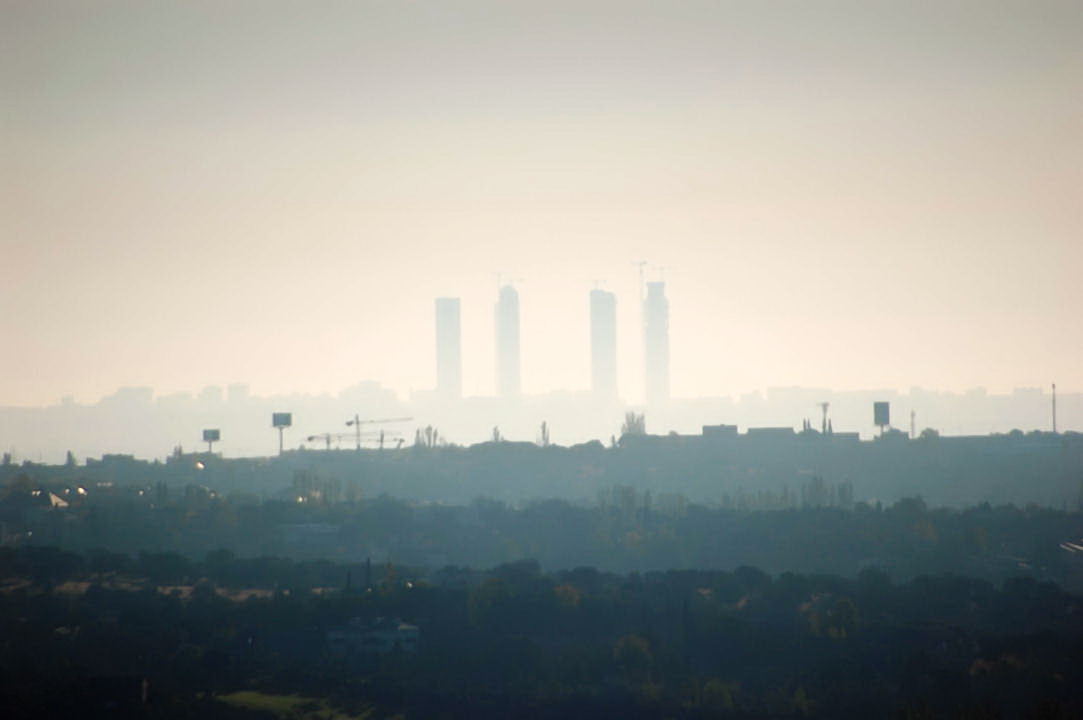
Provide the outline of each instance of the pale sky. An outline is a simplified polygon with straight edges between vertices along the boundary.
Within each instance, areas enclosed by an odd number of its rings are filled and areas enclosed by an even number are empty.
[[[770,386],[1007,390],[1056,382],[1067,392],[1083,388],[1083,2],[537,2],[207,2],[1,0],[0,5],[0,335],[0,405],[51,404],[66,394],[89,403],[123,385],[150,385],[160,392],[198,391],[203,385],[248,382],[254,393],[334,392],[365,379],[406,393],[435,385],[433,298],[446,294],[463,298],[464,391],[485,396],[494,392],[492,318],[498,272],[521,281],[524,392],[580,389],[589,385],[588,293],[595,281],[618,294],[620,393],[633,402],[643,394],[634,260],[665,268],[670,306],[673,395],[730,395]]]

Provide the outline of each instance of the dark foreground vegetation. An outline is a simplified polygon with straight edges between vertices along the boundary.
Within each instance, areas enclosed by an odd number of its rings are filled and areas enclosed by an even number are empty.
[[[301,474],[286,499],[260,501],[243,495],[223,494],[206,487],[35,485],[24,478],[0,491],[0,532],[4,546],[53,546],[82,553],[101,548],[116,553],[142,551],[200,559],[213,550],[226,549],[239,557],[283,557],[353,563],[373,562],[433,568],[449,566],[491,567],[531,556],[549,571],[587,566],[620,573],[688,568],[726,569],[749,564],[770,573],[825,573],[852,577],[865,567],[878,567],[900,582],[925,574],[955,573],[998,583],[1021,574],[1056,583],[1071,592],[1083,591],[1083,513],[1076,510],[981,505],[961,510],[929,507],[920,498],[907,498],[888,505],[855,501],[849,483],[831,485],[814,476],[792,491],[745,493],[725,497],[720,505],[695,504],[680,495],[639,491],[626,485],[606,488],[591,505],[550,499],[514,505],[482,498],[462,506],[413,502],[387,497],[330,501],[326,484]]]
[[[1083,717],[1083,598],[1031,578],[1009,579],[1000,585],[953,575],[923,576],[898,584],[878,569],[866,569],[855,577],[784,574],[772,577],[750,566],[726,571],[675,571],[617,575],[584,568],[545,574],[533,560],[507,564],[482,572],[450,567],[427,573],[407,568],[279,559],[239,559],[222,550],[197,561],[174,555],[75,554],[47,548],[0,549],[0,705],[6,718],[77,717],[354,717],[381,718],[700,718],[717,717],[1068,718]],[[397,648],[382,654],[331,648],[327,632],[356,618],[367,623],[377,617],[400,618],[421,630],[416,654]]]

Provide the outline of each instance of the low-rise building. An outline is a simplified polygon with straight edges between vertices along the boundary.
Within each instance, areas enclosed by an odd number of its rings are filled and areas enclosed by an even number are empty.
[[[408,653],[416,652],[419,644],[420,632],[418,627],[396,618],[379,618],[369,623],[359,618],[352,618],[347,625],[332,628],[327,631],[327,641],[332,652],[344,654],[357,653],[382,655],[398,651]]]

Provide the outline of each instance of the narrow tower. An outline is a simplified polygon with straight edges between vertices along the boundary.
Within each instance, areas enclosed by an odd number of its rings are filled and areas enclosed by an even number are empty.
[[[435,304],[437,394],[446,399],[457,399],[461,397],[462,391],[461,328],[460,298],[436,298]]]
[[[647,405],[661,405],[669,400],[669,339],[668,333],[669,323],[669,304],[665,294],[665,282],[646,282],[646,296],[643,302],[645,381],[645,396]]]
[[[1056,396],[1056,385],[1054,382],[1052,385],[1052,431],[1055,435],[1057,432],[1057,419]]]
[[[505,285],[500,288],[495,310],[496,372],[496,383],[497,395],[501,397],[514,397],[519,395],[521,387],[520,376],[520,333],[519,300],[518,292],[510,285]]]
[[[596,397],[613,400],[617,394],[616,327],[616,297],[613,293],[598,289],[593,289],[590,294],[591,348],[591,388]]]

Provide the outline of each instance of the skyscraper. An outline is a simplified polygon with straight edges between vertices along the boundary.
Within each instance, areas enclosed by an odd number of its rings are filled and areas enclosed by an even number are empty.
[[[665,282],[648,282],[646,285],[647,293],[643,303],[645,382],[645,398],[648,405],[657,405],[665,403],[669,398],[669,348],[668,325],[669,304],[665,294]]]
[[[462,393],[461,327],[459,298],[436,298],[435,304],[436,352],[437,393],[446,398],[460,398]]]
[[[591,385],[593,393],[600,398],[615,399],[617,392],[616,337],[616,297],[613,293],[598,289],[593,289],[590,294],[591,350]]]
[[[510,285],[505,285],[500,288],[495,310],[496,372],[496,384],[497,394],[502,397],[511,397],[518,396],[521,388],[520,375],[520,328],[518,292]]]

